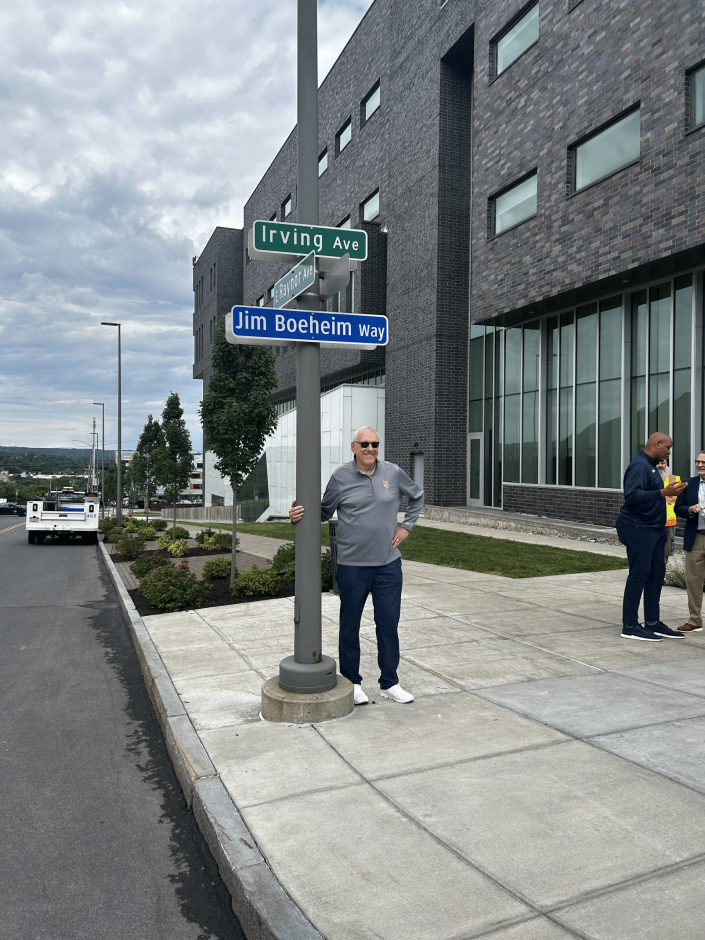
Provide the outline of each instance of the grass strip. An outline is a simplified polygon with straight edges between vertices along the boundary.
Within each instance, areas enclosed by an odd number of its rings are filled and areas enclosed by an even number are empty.
[[[402,557],[407,560],[514,578],[527,578],[623,569],[628,567],[628,559],[576,550],[526,543],[417,525],[401,547]],[[239,533],[258,535],[288,541],[294,541],[294,526],[285,522],[239,523],[237,529]],[[205,526],[231,531],[231,523],[208,522]],[[322,545],[329,546],[328,524],[321,526]]]

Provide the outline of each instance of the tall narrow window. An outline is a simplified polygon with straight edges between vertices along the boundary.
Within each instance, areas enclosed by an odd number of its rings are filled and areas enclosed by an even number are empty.
[[[484,326],[471,325],[470,330],[469,355],[469,391],[468,414],[468,432],[470,433],[482,431],[483,385],[483,366]]]
[[[577,336],[576,341],[575,466],[575,482],[577,486],[594,487],[596,482],[596,401],[597,337],[597,304],[593,303],[578,308],[576,312]]]
[[[640,110],[637,109],[598,132],[582,143],[578,144],[573,150],[574,168],[574,186],[576,192],[612,174],[638,160],[640,156]]]
[[[673,398],[673,422],[672,435],[674,444],[671,465],[672,471],[685,479],[693,474],[691,447],[691,367],[693,282],[692,274],[675,278],[674,287],[675,294],[673,344],[674,349]]]
[[[540,355],[540,322],[536,321],[525,326],[523,332],[524,347],[523,354],[523,410],[522,433],[522,483],[538,483],[538,410]]]
[[[490,211],[492,222],[490,228],[490,234],[497,235],[535,215],[537,211],[537,176],[535,171],[532,175],[490,200]]]
[[[485,380],[484,384],[485,408],[484,435],[484,484],[483,501],[485,505],[492,506],[492,465],[493,443],[493,397],[492,393],[494,381],[494,352],[495,334],[494,327],[488,326],[486,330],[485,345]]]
[[[494,75],[498,76],[539,39],[539,2],[532,6],[507,30],[493,42]]]
[[[546,404],[546,484],[557,484],[558,438],[558,374],[559,334],[558,317],[551,317],[547,323],[547,381]]]
[[[372,221],[379,216],[379,207],[380,203],[379,196],[379,190],[378,190],[366,199],[362,206],[362,217],[364,221]]]
[[[502,449],[503,432],[501,403],[503,392],[503,353],[504,345],[502,328],[497,328],[495,334],[495,367],[494,400],[494,481],[493,504],[496,508],[502,506],[502,474],[503,468]]]
[[[318,161],[318,177],[322,176],[327,169],[328,165],[328,153],[326,148],[319,156]]]
[[[574,313],[560,315],[560,355],[559,376],[560,380],[559,399],[559,484],[564,485],[573,485],[573,397],[574,361]]]
[[[670,282],[650,289],[649,344],[649,417],[648,434],[660,431],[668,435],[670,424],[669,416],[670,408],[670,363],[671,345],[670,341],[671,325],[671,286]]]
[[[622,361],[622,297],[618,296],[600,302],[600,350],[599,381],[599,456],[598,483],[600,487],[619,488],[621,484],[621,385]]]
[[[351,140],[351,121],[349,118],[336,135],[336,154],[339,154],[347,147]]]
[[[347,216],[337,227],[343,229],[351,229],[351,217]]]
[[[292,198],[289,194],[282,204],[282,220],[286,219],[291,213],[292,209]]]
[[[376,85],[361,102],[361,125],[364,125],[370,118],[380,107],[380,85],[378,81]]]
[[[522,352],[522,328],[513,328],[505,331],[506,341],[505,364],[505,408],[504,477],[505,482],[520,482],[520,453],[521,439],[520,435],[521,421],[521,374]]]
[[[647,291],[643,290],[632,294],[631,327],[631,410],[630,459],[642,450],[646,442],[646,384],[647,350]]]
[[[705,66],[703,66],[690,73],[689,78],[690,118],[689,125],[693,128],[705,122]]]

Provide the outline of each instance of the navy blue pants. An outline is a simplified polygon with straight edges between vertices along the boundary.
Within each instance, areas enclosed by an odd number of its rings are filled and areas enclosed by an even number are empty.
[[[354,684],[360,684],[362,680],[359,670],[360,664],[360,646],[359,635],[362,612],[368,596],[372,594],[377,641],[380,676],[379,683],[382,690],[398,684],[397,668],[400,660],[398,633],[402,584],[401,558],[386,565],[362,567],[338,564],[336,572],[341,604],[340,611],[339,656],[341,674]]]
[[[639,605],[643,594],[645,623],[654,624],[660,620],[660,596],[665,573],[664,550],[666,538],[666,529],[662,527],[637,526],[617,523],[617,535],[626,548],[629,565],[629,573],[625,587],[623,603],[623,625],[634,626],[639,624],[638,613]]]

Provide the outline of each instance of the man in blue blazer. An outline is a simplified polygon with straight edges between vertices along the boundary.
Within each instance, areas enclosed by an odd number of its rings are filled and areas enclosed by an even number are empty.
[[[670,628],[660,620],[660,593],[665,573],[664,550],[666,535],[666,497],[678,497],[687,486],[683,482],[664,487],[656,465],[669,456],[673,445],[671,438],[662,432],[656,432],[649,437],[644,449],[631,461],[624,475],[624,503],[615,524],[620,542],[625,545],[629,564],[629,573],[625,586],[623,602],[623,623],[621,637],[656,642],[666,638],[683,639],[684,633]],[[638,612],[643,593],[645,625],[639,625]]]
[[[686,520],[684,535],[684,549],[686,553],[686,581],[689,610],[689,617],[687,622],[678,628],[682,632],[698,632],[703,630],[702,610],[703,596],[703,584],[705,580],[705,452],[700,452],[695,462],[696,476],[687,479],[687,488],[677,499],[675,506],[676,515]]]

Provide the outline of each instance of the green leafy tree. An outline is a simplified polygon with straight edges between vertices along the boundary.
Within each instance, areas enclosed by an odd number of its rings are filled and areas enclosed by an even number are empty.
[[[246,478],[253,470],[262,452],[266,438],[277,426],[277,412],[268,395],[277,384],[273,353],[269,347],[229,344],[225,337],[224,324],[220,323],[216,327],[212,352],[213,373],[200,409],[204,433],[204,446],[216,454],[215,469],[231,481],[233,497],[232,544],[230,583],[232,587],[236,575],[237,493]]]
[[[187,485],[190,479],[192,464],[191,441],[183,415],[178,394],[171,392],[167,400],[162,414],[161,425],[162,439],[153,452],[156,479],[164,488],[166,498],[173,500],[174,512],[173,528],[176,528],[176,504],[181,492]]]
[[[149,503],[157,488],[156,464],[157,460],[156,453],[164,445],[162,431],[158,421],[154,420],[150,413],[138,441],[131,467],[139,494],[145,496],[146,521],[149,522]]]

